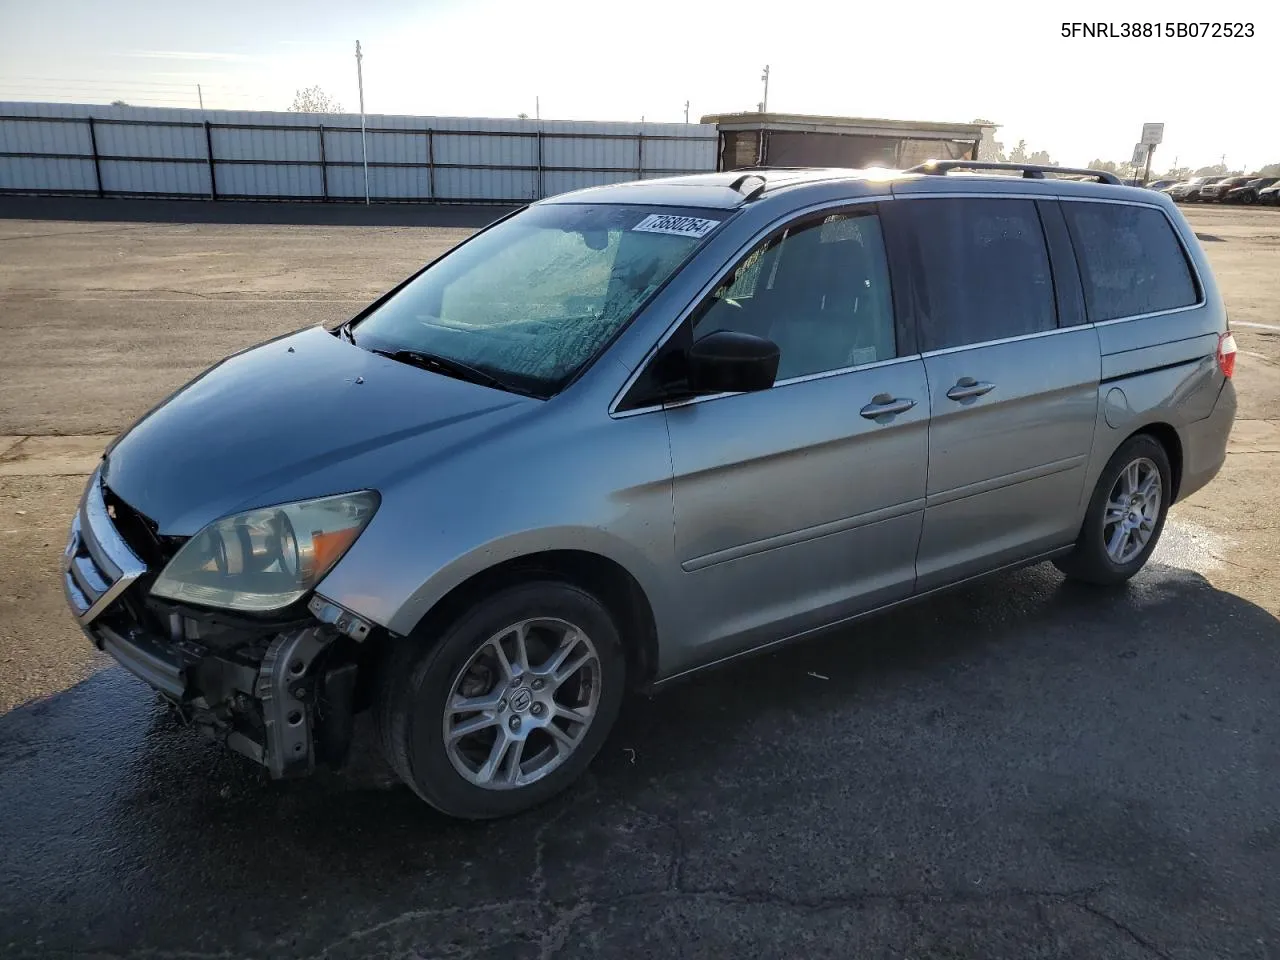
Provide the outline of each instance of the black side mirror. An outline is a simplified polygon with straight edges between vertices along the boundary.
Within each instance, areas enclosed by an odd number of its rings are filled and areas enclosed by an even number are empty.
[[[713,394],[727,392],[745,392],[769,389],[775,381],[779,362],[779,347],[770,340],[745,333],[730,331],[717,331],[700,338],[692,344],[688,354],[688,386],[694,394]]]

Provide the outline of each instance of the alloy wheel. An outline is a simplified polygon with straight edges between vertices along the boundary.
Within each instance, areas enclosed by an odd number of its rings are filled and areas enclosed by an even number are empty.
[[[1129,463],[1118,476],[1108,496],[1103,515],[1103,541],[1108,556],[1114,564],[1123,566],[1141,554],[1151,539],[1159,519],[1162,501],[1162,485],[1159,469],[1153,461],[1147,458],[1139,458]]]
[[[467,781],[482,788],[498,790],[524,787],[545,777],[564,762],[582,742],[596,714],[601,692],[601,663],[595,646],[583,630],[566,621],[550,617],[519,621],[494,634],[475,651],[454,678],[443,718],[444,745],[452,766]]]

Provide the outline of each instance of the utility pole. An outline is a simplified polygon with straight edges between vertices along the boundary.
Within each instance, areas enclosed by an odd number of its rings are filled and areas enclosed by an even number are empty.
[[[200,108],[203,112],[204,108],[201,85],[198,82],[197,86],[198,98]]]
[[[686,100],[684,107],[684,111],[685,123],[689,123],[689,117],[690,101]]]
[[[355,52],[357,67],[359,102],[359,106],[361,118],[361,131],[362,153],[366,205],[370,204],[366,132],[366,125],[363,94],[362,71],[362,55],[360,43],[357,39]]]
[[[759,105],[759,112],[763,113],[767,113],[768,88],[770,69],[769,65],[765,65],[761,78],[764,85],[763,98]]]
[[[540,120],[540,97],[535,95],[535,119]]]

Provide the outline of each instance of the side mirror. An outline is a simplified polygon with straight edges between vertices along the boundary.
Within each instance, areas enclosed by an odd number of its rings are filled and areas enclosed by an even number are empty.
[[[779,362],[779,347],[770,340],[745,333],[730,331],[717,331],[700,338],[692,344],[688,354],[688,386],[694,394],[712,394],[728,392],[745,392],[769,389],[775,381]]]

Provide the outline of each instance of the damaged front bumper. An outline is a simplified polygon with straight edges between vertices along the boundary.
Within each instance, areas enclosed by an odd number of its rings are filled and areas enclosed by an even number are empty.
[[[316,594],[299,615],[284,623],[256,622],[168,605],[160,609],[148,603],[145,592],[154,573],[118,527],[99,475],[94,473],[74,521],[64,557],[64,590],[70,609],[96,647],[112,656],[120,665],[159,691],[181,716],[212,739],[266,767],[273,779],[306,775],[319,764],[341,765],[350,746],[360,645],[368,637],[372,625]]]

